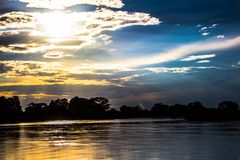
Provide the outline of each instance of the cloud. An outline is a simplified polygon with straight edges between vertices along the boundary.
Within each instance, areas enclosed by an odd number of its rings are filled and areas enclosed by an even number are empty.
[[[12,12],[2,15],[0,19],[0,38],[7,42],[0,43],[0,52],[21,53],[30,53],[50,51],[57,51],[66,50],[75,51],[87,46],[97,43],[97,39],[100,38],[104,41],[104,45],[108,45],[111,41],[111,37],[105,34],[100,34],[105,31],[114,31],[125,27],[137,25],[156,25],[160,23],[159,19],[152,17],[146,13],[138,13],[140,12],[131,13],[124,11],[115,11],[108,9],[102,9],[104,8],[91,12],[73,12],[69,11],[36,13],[37,12]]]
[[[201,60],[196,63],[210,63],[210,60]]]
[[[57,98],[60,96],[56,94],[37,93],[27,93],[29,94],[20,93],[13,91],[7,91],[5,92],[0,92],[0,97],[1,95],[3,96],[10,97],[14,96],[18,96],[22,99],[26,99],[24,98],[30,99],[34,98],[35,99],[42,99],[46,97],[49,98]],[[69,95],[60,95],[63,97],[69,97]]]
[[[72,55],[68,54],[64,54],[64,52],[58,51],[53,51],[51,52],[46,53],[42,56],[45,58],[52,59],[58,59],[66,57],[75,57]]]
[[[214,58],[216,55],[214,54],[210,54],[206,55],[193,55],[183,59],[180,60],[182,61],[192,61],[202,59]]]
[[[208,29],[208,27],[203,27],[200,29],[200,31],[204,31]]]
[[[213,25],[203,27],[202,26],[203,25],[199,25],[196,27],[202,27],[199,31],[200,32],[206,32],[207,30],[216,28],[219,24],[211,24]]]
[[[0,62],[6,69],[0,74],[1,78],[0,82],[0,86],[22,86],[29,85],[27,86],[44,85],[81,85],[86,86],[90,85],[99,86],[112,86],[123,87],[133,82],[136,84],[138,83],[140,84],[144,82],[142,78],[151,74],[150,72],[159,73],[191,73],[193,69],[203,69],[214,68],[212,67],[175,67],[171,68],[165,67],[150,68],[134,69],[125,69],[119,68],[118,70],[99,68],[91,67],[90,65],[86,66],[83,65],[79,67],[65,67],[62,63],[58,62],[50,62],[28,61],[0,61]]]
[[[220,24],[213,24],[209,27],[214,28]]]
[[[210,34],[209,32],[206,32],[202,33],[202,36],[206,36]]]
[[[1,91],[0,94],[0,96],[11,97],[17,95],[15,93],[17,92],[9,91],[3,91],[5,92]]]
[[[222,39],[226,37],[223,35],[218,35],[217,37],[218,39]]]
[[[119,84],[120,82],[122,84],[126,82],[133,81],[136,83],[136,78],[141,77],[147,75],[147,73],[144,73],[140,74],[135,74],[128,76],[124,76],[119,78],[115,78],[111,80],[116,82],[117,80]]]
[[[112,43],[111,36],[105,34],[101,34],[100,36],[99,34],[99,39],[101,39],[103,41],[104,45],[108,45],[108,44]]]
[[[70,7],[75,5],[84,4],[88,4],[98,6],[104,6],[114,8],[122,8],[124,5],[122,1],[123,0],[18,0],[21,2],[27,3],[27,7],[40,8],[58,9],[63,9],[67,7]]]
[[[13,28],[17,28],[30,27],[28,26],[32,27],[32,25],[35,20],[34,16],[31,14],[24,12],[11,12],[4,14],[0,16],[0,29]]]
[[[8,72],[5,72],[8,77],[15,76],[43,76],[56,75],[60,74],[61,75],[65,74],[58,68],[62,65],[58,62],[48,62],[30,61],[0,61],[0,63],[4,65],[5,67],[10,68],[12,68],[6,71]],[[61,72],[63,73],[60,73]]]
[[[12,67],[11,66],[7,66],[3,63],[0,63],[0,74],[3,73],[5,73],[12,70]]]
[[[240,68],[240,61],[238,62],[237,63],[232,65],[233,68]]]
[[[230,48],[238,46],[240,46],[240,37],[236,37],[236,38],[229,39],[215,40],[212,39],[183,45],[182,46],[176,47],[173,49],[169,49],[168,51],[162,52],[152,55],[141,56],[130,58],[118,60],[107,63],[99,63],[91,64],[91,68],[113,69],[116,70],[133,68],[162,63],[176,60],[188,55],[200,52],[207,52],[221,50]]]
[[[145,68],[145,69],[155,73],[188,73],[191,69],[191,67],[183,67],[175,68],[177,67],[173,68],[170,68],[163,67],[159,68]]]
[[[202,32],[202,36],[208,36],[210,34],[210,30],[216,29],[215,28],[219,25],[217,24],[211,24],[213,25],[203,27],[200,25],[197,26],[198,28],[201,27],[199,31],[200,32]]]
[[[223,69],[221,67],[211,66],[206,66],[208,67],[204,66],[201,66],[197,67],[190,67],[194,69],[194,68],[197,69]]]
[[[135,68],[138,68],[151,65],[156,64],[172,61],[183,58],[185,56],[200,52],[207,52],[221,50],[230,48],[235,47],[240,45],[240,37],[235,37],[237,38],[216,40],[213,39],[187,44],[182,45],[173,49],[169,49],[168,51],[162,52],[148,56],[150,55],[143,56],[122,58],[121,60],[112,60],[111,62],[99,63],[85,63],[80,65],[79,68],[84,67],[82,68],[87,68],[91,70],[95,70],[99,69],[104,70],[114,70],[116,71],[131,70]],[[187,61],[202,59],[211,58],[215,57],[215,54],[211,54],[209,55],[205,55],[193,56],[189,58],[185,58],[182,60],[189,60]]]
[[[0,86],[23,86],[27,85],[31,86],[38,85],[51,85],[55,84],[62,85],[83,85],[106,86],[120,86],[118,85],[106,80],[103,76],[103,78],[94,78],[90,79],[85,77],[79,78],[73,76],[73,72],[75,74],[79,74],[79,76],[87,71],[80,72],[82,71],[74,72],[71,68],[67,68],[63,66],[60,62],[50,62],[28,61],[0,61],[1,72],[0,75],[1,79],[0,80]],[[94,71],[91,72],[94,74]]]
[[[230,48],[235,47],[240,45],[240,37],[235,37],[237,38],[216,40],[212,39],[188,44],[182,45],[173,49],[169,49],[168,51],[157,53],[158,54],[149,55],[134,57],[129,57],[125,59],[123,58],[120,60],[113,60],[110,62],[101,63],[99,62],[93,62],[91,61],[82,63],[76,67],[75,68],[77,69],[72,69],[72,71],[82,70],[86,70],[90,71],[94,70],[101,71],[99,70],[106,71],[130,71],[137,70],[146,66],[172,61],[180,59],[181,61],[185,61],[202,60],[212,58],[216,56],[215,54],[201,55],[193,55],[189,57],[185,58],[183,58],[183,57],[200,52],[207,52],[221,50]]]
[[[221,68],[213,66],[208,67],[204,66],[193,66],[189,67],[175,67],[171,68],[163,67],[150,68],[146,68],[144,69],[155,73],[191,73],[192,70],[196,70],[197,68],[197,70],[201,69],[199,70],[208,69],[221,69]]]

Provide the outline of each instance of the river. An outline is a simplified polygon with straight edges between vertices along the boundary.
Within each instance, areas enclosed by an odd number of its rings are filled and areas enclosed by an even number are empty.
[[[240,122],[206,122],[202,123],[198,122],[189,122],[179,119],[174,120],[170,119],[124,119],[120,120],[111,120],[89,121],[82,120],[78,121],[56,121],[14,124],[4,124],[0,125],[0,160],[78,160],[105,159],[109,160],[113,159],[120,160],[206,160],[240,160]]]

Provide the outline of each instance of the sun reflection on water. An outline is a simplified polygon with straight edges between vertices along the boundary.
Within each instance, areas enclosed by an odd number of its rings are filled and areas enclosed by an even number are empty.
[[[189,123],[183,120],[135,119],[129,119],[125,120],[108,120],[100,122],[98,121],[56,121],[48,122],[28,123],[17,125],[0,125],[0,160],[7,160],[81,160],[102,159],[106,160],[115,159],[160,159],[164,160],[175,159],[200,159],[211,159],[215,160],[236,159],[239,157],[240,127],[239,123],[230,122],[218,123]]]
[[[76,160],[83,159],[83,160],[104,158],[105,159],[109,159],[104,155],[108,155],[102,149],[100,154],[96,149],[99,145],[97,144],[100,137],[105,135],[95,133],[94,129],[100,129],[107,133],[109,128],[101,125],[100,126],[92,125],[87,125],[87,123],[95,121],[86,121],[86,126],[84,122],[80,124],[75,121],[49,121],[51,122],[28,123],[12,126],[15,131],[5,137],[4,142],[4,149],[8,149],[4,153],[5,158],[2,159],[14,160],[18,159],[29,160],[35,159],[40,160],[63,160],[67,159]],[[1,160],[1,154],[0,157]]]

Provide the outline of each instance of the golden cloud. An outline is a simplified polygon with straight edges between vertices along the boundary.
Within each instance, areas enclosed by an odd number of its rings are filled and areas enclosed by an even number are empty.
[[[114,86],[118,86],[118,84],[115,84],[102,78],[97,79],[95,78],[90,79],[88,78],[82,77],[80,76],[86,74],[87,72],[91,74],[95,74],[95,71],[90,71],[82,70],[82,72],[78,70],[79,71],[73,72],[75,71],[71,68],[65,68],[61,63],[57,62],[48,62],[28,61],[0,61],[0,66],[3,66],[0,68],[10,68],[5,70],[4,71],[1,75],[0,86],[15,86],[30,85],[28,86],[37,85],[51,85],[55,84],[62,85],[88,85],[107,86],[111,85]],[[81,77],[74,77],[73,74],[77,74]]]
[[[52,12],[12,12],[4,14],[0,16],[0,38],[9,42],[8,44],[4,43],[0,43],[0,52],[21,53],[50,52],[66,50],[75,51],[87,46],[95,44],[99,38],[104,41],[104,45],[108,45],[111,41],[111,36],[104,34],[101,36],[102,31],[113,31],[125,27],[137,25],[156,25],[160,23],[159,19],[152,17],[146,13],[129,13],[125,11],[114,11],[106,8],[102,8],[92,12],[54,11]],[[100,2],[105,3],[102,0]],[[111,2],[115,4],[113,0]]]

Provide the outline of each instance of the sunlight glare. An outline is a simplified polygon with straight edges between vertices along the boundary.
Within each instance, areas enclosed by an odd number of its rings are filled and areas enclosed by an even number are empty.
[[[49,13],[42,15],[39,19],[39,21],[41,25],[41,27],[45,36],[53,38],[60,38],[71,37],[73,34],[74,36],[74,32],[76,25],[74,24],[74,20],[69,16],[69,14],[61,12],[51,12],[53,13]]]

